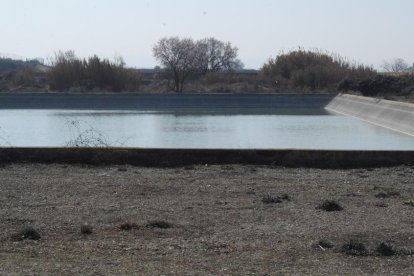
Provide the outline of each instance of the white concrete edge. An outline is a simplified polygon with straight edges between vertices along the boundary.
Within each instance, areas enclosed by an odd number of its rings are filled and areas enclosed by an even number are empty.
[[[342,95],[340,99],[341,100],[346,101],[350,103],[357,101],[358,103],[359,104],[367,106],[373,106],[371,107],[382,106],[380,105],[385,104],[387,105],[382,107],[386,108],[385,107],[389,110],[393,110],[399,112],[409,113],[414,115],[414,106],[413,104],[401,103],[403,107],[405,107],[410,109],[412,110],[401,109],[400,106],[401,108],[400,102],[390,101],[385,102],[381,101],[376,102],[368,101],[372,98],[369,98],[357,96],[355,96],[359,98],[355,98],[347,97],[349,95]],[[331,101],[333,101],[338,98],[336,97]],[[328,107],[332,102],[327,105]]]
[[[414,104],[412,103],[395,101],[383,99],[368,97],[356,95],[351,94],[339,93],[335,98],[339,96],[341,97],[348,98],[356,99],[361,100],[368,101],[376,104],[380,104],[382,103],[386,104],[402,106],[410,108],[414,108]]]
[[[367,123],[391,130],[397,132],[414,137],[414,134],[413,134],[396,129],[391,127],[376,123],[373,122],[362,118],[357,116],[344,113],[334,110],[328,107],[325,107],[325,109],[332,113],[338,114],[341,115],[348,117],[351,117]]]

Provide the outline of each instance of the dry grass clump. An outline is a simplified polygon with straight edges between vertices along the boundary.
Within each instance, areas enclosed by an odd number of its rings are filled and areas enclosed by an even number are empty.
[[[343,245],[341,251],[346,254],[349,255],[361,256],[365,256],[369,253],[367,248],[366,247],[362,242],[355,240],[351,239],[350,241]]]
[[[342,211],[343,209],[344,208],[335,201],[331,200],[325,200],[324,202],[319,205],[318,205],[317,209],[323,210],[329,212],[338,211]]]
[[[396,191],[389,191],[385,192],[381,192],[375,195],[375,197],[380,198],[385,198],[396,197],[400,196],[400,193]]]
[[[392,256],[397,254],[397,252],[394,246],[383,242],[377,247],[376,251],[379,255],[384,256]]]
[[[88,224],[83,224],[80,229],[80,232],[85,235],[89,235],[93,233],[93,227]]]
[[[343,253],[347,255],[358,256],[377,256],[388,257],[397,255],[402,256],[409,256],[414,255],[414,250],[407,248],[399,248],[391,243],[387,242],[380,242],[378,246],[373,250],[369,250],[361,240],[355,239],[351,239],[340,247],[339,252]],[[334,244],[329,241],[323,239],[319,241],[313,245],[315,248],[319,248],[323,250],[334,248]]]
[[[414,200],[408,200],[410,201],[406,201],[405,200],[404,205],[406,205],[414,207]]]
[[[262,198],[262,202],[266,204],[282,203],[284,201],[289,201],[291,200],[289,196],[290,195],[284,194],[280,196],[273,196],[269,194],[267,194]]]
[[[40,235],[34,228],[30,227],[26,227],[19,232],[13,235],[12,235],[11,239],[14,241],[20,241],[28,239],[29,240],[37,240],[41,239],[41,237]]]
[[[125,231],[129,231],[134,229],[138,229],[138,225],[136,223],[130,222],[125,222],[120,225],[120,230]]]
[[[266,204],[268,204],[281,203],[282,201],[279,197],[275,197],[270,195],[271,194],[269,194],[265,195],[262,199],[262,202]]]
[[[387,208],[388,206],[389,205],[383,202],[380,202],[375,204],[376,207]]]
[[[333,243],[329,242],[331,241],[325,240],[320,240],[316,245],[321,248],[324,249],[330,249],[334,247]]]
[[[151,228],[156,228],[165,229],[172,228],[173,226],[173,224],[166,221],[158,220],[154,221],[151,221],[146,224],[146,227]]]

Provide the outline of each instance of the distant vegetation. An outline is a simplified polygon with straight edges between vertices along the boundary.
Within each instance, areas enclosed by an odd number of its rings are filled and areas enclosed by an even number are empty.
[[[28,67],[32,69],[36,68],[38,66],[42,66],[42,65],[41,61],[37,60],[29,60],[25,61],[19,60],[15,60],[8,58],[0,58],[0,75],[11,72],[20,70],[24,67]]]
[[[38,60],[29,60],[25,61],[19,60],[15,60],[8,58],[0,58],[0,91],[21,90],[27,87],[31,87],[32,90],[35,91],[39,89],[47,89],[45,86],[46,81],[45,77],[45,73],[46,67]]]
[[[124,68],[125,63],[120,57],[114,62],[94,56],[83,60],[77,58],[73,51],[68,51],[64,53],[62,52],[57,53],[51,62],[51,67],[48,73],[49,86],[51,90],[62,91],[74,90],[83,91],[114,91],[112,92],[129,91],[134,92],[139,90],[140,77],[136,70]]]
[[[408,63],[404,60],[400,58],[394,58],[393,60],[389,61],[384,61],[382,65],[382,68],[387,72],[397,73],[406,72],[411,70],[412,72],[414,69],[414,65],[413,63],[413,68],[409,68],[409,67]]]
[[[338,91],[343,92],[356,91],[360,93],[365,96],[379,96],[383,97],[387,99],[396,99],[394,100],[403,99],[409,99],[414,102],[414,75],[412,74],[394,75],[378,74],[369,78],[353,79],[347,79],[341,82],[338,87]]]
[[[370,66],[354,63],[339,55],[319,50],[306,50],[302,48],[287,52],[282,52],[265,63],[260,70],[245,70],[242,63],[238,58],[238,49],[229,43],[210,38],[195,41],[190,38],[162,38],[153,48],[154,56],[160,65],[153,69],[139,69],[127,68],[122,58],[118,57],[112,61],[94,56],[84,59],[77,58],[73,51],[59,52],[45,65],[39,60],[19,61],[0,57],[0,91],[58,91],[81,92],[95,91],[120,92],[124,91],[149,93],[174,91],[179,92],[218,93],[275,92],[344,92],[402,100],[414,101],[414,68],[409,66],[407,62],[398,58],[388,61],[384,61],[382,67],[386,72],[378,72]]]
[[[172,89],[176,92],[183,92],[184,84],[190,79],[194,79],[209,73],[226,72],[237,69],[241,69],[243,66],[240,60],[237,59],[238,48],[233,46],[228,42],[223,42],[213,38],[208,38],[197,41],[194,41],[190,38],[181,39],[178,37],[162,38],[153,49],[154,56],[163,68],[166,77],[173,81]]]
[[[305,50],[300,48],[297,50],[280,54],[275,58],[270,60],[262,67],[261,72],[263,79],[268,85],[273,84],[275,91],[334,91],[352,93],[359,93],[365,96],[372,96],[390,99],[414,101],[414,74],[406,62],[401,59],[396,58],[391,61],[384,62],[383,67],[386,72],[380,73],[369,66],[353,63],[338,55],[329,53],[319,50]]]
[[[331,54],[318,50],[311,51],[300,49],[286,53],[281,53],[275,58],[268,61],[262,68],[262,73],[265,79],[274,83],[275,87],[281,89],[285,89],[289,88],[303,90],[335,90],[340,82],[346,79],[356,79],[374,77],[377,73],[372,67],[356,64],[352,64],[339,55]]]

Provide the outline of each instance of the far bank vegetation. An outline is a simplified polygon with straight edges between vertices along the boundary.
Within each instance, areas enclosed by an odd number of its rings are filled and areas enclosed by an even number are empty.
[[[162,67],[165,75],[168,79],[172,81],[171,89],[176,92],[183,92],[185,83],[190,80],[197,79],[209,73],[227,73],[238,69],[242,69],[243,66],[240,60],[237,60],[238,48],[232,46],[230,42],[223,42],[213,38],[206,38],[198,41],[188,38],[171,37],[162,39],[154,46],[153,51],[154,56]]]
[[[378,73],[371,67],[359,64],[351,63],[344,58],[336,54],[326,52],[319,50],[307,50],[300,48],[297,50],[285,53],[283,52],[274,58],[265,63],[261,71],[264,79],[274,83],[275,88],[287,89],[286,88],[305,90],[335,90],[341,81],[348,79],[370,78],[374,76]]]
[[[238,48],[230,43],[211,38],[207,38],[196,41],[190,38],[167,37],[159,40],[153,47],[153,54],[159,65],[152,69],[142,69],[128,68],[121,57],[117,57],[112,60],[103,59],[95,55],[84,59],[78,58],[73,51],[58,52],[45,64],[36,60],[22,61],[0,58],[0,91],[26,91],[103,92],[180,93],[184,92],[207,93],[277,93],[344,92],[392,99],[414,101],[414,68],[400,58],[382,62],[383,72],[379,72],[370,66],[353,62],[337,54],[317,49],[306,49],[302,48],[280,53],[270,59],[258,70],[244,69],[243,63],[238,57]]]
[[[271,59],[262,67],[261,71],[262,81],[269,85],[273,82],[274,90],[279,92],[288,91],[299,91],[297,92],[315,91],[319,92],[324,91],[353,93],[357,93],[366,96],[381,97],[393,100],[403,100],[414,101],[414,68],[409,68],[407,63],[401,59],[397,58],[383,64],[384,72],[379,72],[369,66],[348,61],[347,59],[339,55],[319,50],[307,50],[301,48],[285,53],[281,53],[273,59]]]
[[[78,59],[73,51],[57,52],[51,62],[51,66],[48,75],[49,88],[54,91],[69,91],[71,90],[80,92],[83,91],[109,91],[113,92],[128,91],[134,92],[139,91],[140,77],[139,73],[133,69],[125,68],[125,63],[121,57],[116,58],[113,62],[106,59],[101,59],[97,56],[93,56],[87,59]]]

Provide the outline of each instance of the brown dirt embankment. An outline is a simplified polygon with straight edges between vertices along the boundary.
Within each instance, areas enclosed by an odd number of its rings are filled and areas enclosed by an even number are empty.
[[[383,166],[410,165],[414,163],[414,151],[373,151],[351,150],[337,150],[263,149],[258,150],[252,149],[157,149],[135,148],[0,148],[0,164],[25,163],[42,163],[51,164],[55,163],[66,164],[113,165],[128,164],[138,166],[165,167],[177,167],[191,165],[213,164],[217,165],[234,164],[257,165],[273,165],[293,167],[332,168],[353,168]]]
[[[414,198],[414,167],[406,166],[383,168],[336,170],[243,165],[192,166],[176,168],[149,168],[130,166],[115,166],[95,167],[66,165],[17,164],[0,167],[0,223],[2,227],[0,234],[0,275],[23,274],[57,275],[68,274],[98,275],[115,274],[157,275],[162,274],[238,275],[243,274],[343,274],[408,275],[414,270],[413,255],[409,254],[414,247],[414,207],[410,204]],[[24,227],[33,227],[41,236],[40,240],[12,239]],[[350,244],[350,239],[362,243],[367,249],[360,254],[352,255],[342,247]],[[326,200],[333,200],[342,207],[343,211],[329,212],[316,208]],[[391,256],[382,256],[377,250],[381,243],[391,244],[395,254]],[[87,223],[92,229],[92,234],[81,234],[81,226]]]

